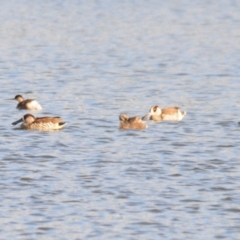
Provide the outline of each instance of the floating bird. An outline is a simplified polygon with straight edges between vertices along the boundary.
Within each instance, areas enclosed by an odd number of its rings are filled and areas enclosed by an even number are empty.
[[[24,100],[24,98],[20,95],[16,95],[14,99],[15,99],[19,102],[16,108],[20,110],[26,109],[31,110],[42,110],[42,108],[40,104],[34,99],[30,99]]]
[[[134,129],[138,130],[147,128],[147,126],[146,122],[142,120],[143,119],[137,116],[133,117],[129,117],[127,114],[123,113],[124,114],[120,114],[119,118],[120,122],[120,126],[118,127],[121,129]]]
[[[66,123],[67,122],[61,122],[61,118],[59,117],[41,117],[37,118],[35,117],[31,114],[25,114],[22,118],[12,123],[12,125],[15,125],[21,122],[23,122],[20,127],[22,129],[33,129],[43,131],[59,130],[63,128]]]
[[[148,114],[143,117],[142,119],[145,120],[149,118],[153,121],[181,121],[186,114],[186,111],[179,111],[181,110],[177,107],[173,107],[162,109],[159,106],[155,105],[157,106],[152,106]]]

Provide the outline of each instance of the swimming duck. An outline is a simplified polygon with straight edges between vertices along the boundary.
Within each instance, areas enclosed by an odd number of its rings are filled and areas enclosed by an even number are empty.
[[[33,129],[43,131],[59,130],[63,128],[66,123],[67,122],[61,122],[61,118],[59,117],[41,117],[37,118],[31,114],[25,114],[22,118],[12,123],[12,125],[15,125],[21,122],[23,122],[20,127],[22,129]]]
[[[40,104],[34,99],[30,99],[24,100],[25,99],[21,96],[23,95],[16,95],[14,99],[15,99],[19,102],[16,108],[20,110],[26,109],[31,110],[42,110],[42,108]]]
[[[119,115],[120,124],[119,128],[122,129],[134,129],[138,130],[147,128],[147,126],[146,122],[142,120],[143,119],[137,116],[133,117],[130,117],[126,114],[124,113]]]
[[[173,107],[162,109],[158,106],[157,105],[151,107],[148,114],[143,117],[144,121],[145,120],[149,118],[151,119],[149,120],[156,121],[181,121],[186,114],[186,111],[179,111],[181,110],[177,107]]]

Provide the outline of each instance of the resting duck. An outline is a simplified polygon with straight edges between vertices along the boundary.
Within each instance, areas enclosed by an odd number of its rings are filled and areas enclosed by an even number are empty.
[[[61,122],[61,118],[59,117],[41,117],[37,118],[35,117],[31,114],[25,114],[22,118],[12,123],[12,125],[15,125],[21,122],[23,122],[20,127],[22,129],[33,129],[43,131],[59,130],[63,128],[66,123],[67,122]]]
[[[25,99],[21,96],[23,95],[16,95],[14,99],[18,101],[19,102],[16,108],[20,110],[26,109],[29,110],[42,110],[42,108],[40,104],[34,99],[30,99],[24,100]]]
[[[156,105],[151,107],[148,114],[143,117],[144,120],[150,118],[150,120],[155,121],[181,121],[186,114],[186,111],[179,111],[181,110],[177,107],[173,107],[162,109],[158,106]]]
[[[147,128],[147,126],[146,122],[142,120],[142,118],[137,116],[133,117],[129,117],[127,114],[123,113],[124,114],[120,114],[119,118],[120,122],[119,128],[122,129],[132,129],[139,130]]]

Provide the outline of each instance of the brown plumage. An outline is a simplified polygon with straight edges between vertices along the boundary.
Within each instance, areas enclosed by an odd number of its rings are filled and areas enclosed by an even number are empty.
[[[168,108],[162,109],[162,114],[177,114],[179,109],[178,107],[172,107]]]
[[[61,121],[61,118],[59,117],[41,117],[37,118],[35,117],[31,114],[25,114],[24,117],[12,123],[12,125],[15,125],[21,122],[23,122],[20,127],[20,128],[25,129],[33,129],[37,130],[44,131],[58,130],[63,128],[66,123]]]
[[[25,110],[23,109],[32,110],[42,110],[42,108],[40,104],[34,99],[29,99],[23,100],[25,99],[21,96],[23,95],[16,95],[14,99],[18,101],[19,102],[16,108],[20,110]]]
[[[133,117],[129,117],[127,114],[123,113],[124,114],[120,114],[119,118],[120,122],[119,128],[122,129],[134,129],[138,130],[147,128],[147,126],[146,122],[141,119],[141,118],[137,116]]]
[[[155,121],[181,121],[186,114],[186,111],[179,111],[181,110],[177,107],[171,107],[163,109],[162,110],[159,106],[155,105],[156,106],[152,106],[148,114],[143,117],[143,119],[151,118],[150,119],[150,120]]]

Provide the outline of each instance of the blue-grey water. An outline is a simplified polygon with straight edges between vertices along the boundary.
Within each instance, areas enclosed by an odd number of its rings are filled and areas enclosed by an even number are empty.
[[[240,158],[239,141],[240,101],[239,96],[240,80],[240,2],[227,0],[212,1],[207,0],[179,1],[171,0],[89,1],[63,0],[49,1],[10,0],[1,2],[0,15],[0,71],[1,93],[0,104],[1,120],[0,131],[0,239],[113,239],[140,240],[165,239],[178,240],[227,239],[236,240],[240,238]],[[31,113],[37,116],[60,116],[68,123],[62,131],[46,132],[19,130],[10,124],[29,112],[16,110],[17,102],[12,98],[19,93],[26,98],[36,98],[43,107],[42,111]],[[148,123],[149,127],[142,131],[119,131],[118,114],[125,112],[132,116],[146,114],[152,105],[158,104],[163,107],[178,106],[188,112],[182,122],[170,122]]]

